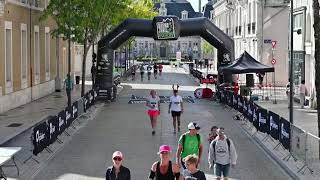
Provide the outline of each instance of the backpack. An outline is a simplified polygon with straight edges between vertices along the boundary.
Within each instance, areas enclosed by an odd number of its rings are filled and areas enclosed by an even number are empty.
[[[216,153],[215,155],[216,152],[215,147],[216,145],[216,141],[214,141],[212,145],[214,154],[215,159],[216,157]],[[230,156],[230,143],[231,145],[229,138],[226,138],[226,139],[228,146],[228,150]]]
[[[186,134],[183,134],[182,137],[182,153],[184,151],[184,147],[186,138]],[[198,146],[200,146],[200,134],[196,134],[198,142]]]

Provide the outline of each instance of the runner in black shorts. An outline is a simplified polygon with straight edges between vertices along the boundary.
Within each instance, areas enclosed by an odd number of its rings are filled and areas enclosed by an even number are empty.
[[[143,81],[143,78],[145,69],[143,65],[143,63],[140,67],[140,68],[141,81]]]
[[[150,82],[151,74],[152,67],[150,63],[147,67],[147,73],[148,79]]]
[[[171,113],[173,119],[173,123],[174,135],[176,132],[176,122],[178,122],[178,132],[180,132],[180,117],[183,112],[183,103],[182,98],[179,94],[178,96],[178,90],[179,86],[177,84],[177,89],[174,89],[174,84],[173,86],[173,93],[174,95],[170,97],[170,100],[168,113],[172,112]]]

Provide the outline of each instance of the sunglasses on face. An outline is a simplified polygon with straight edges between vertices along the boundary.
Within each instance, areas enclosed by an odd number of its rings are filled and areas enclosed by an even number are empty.
[[[113,160],[118,161],[122,161],[122,158],[118,157],[114,157]]]

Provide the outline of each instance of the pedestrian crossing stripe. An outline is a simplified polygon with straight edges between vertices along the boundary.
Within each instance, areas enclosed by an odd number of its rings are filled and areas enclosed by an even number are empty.
[[[144,97],[132,95],[128,103],[129,104],[141,104],[146,103],[147,99],[147,97]],[[170,101],[170,96],[159,96],[160,100],[160,103],[169,103]],[[183,102],[189,103],[193,103],[195,102],[193,98],[191,97],[193,96],[184,96],[183,98],[182,96]]]

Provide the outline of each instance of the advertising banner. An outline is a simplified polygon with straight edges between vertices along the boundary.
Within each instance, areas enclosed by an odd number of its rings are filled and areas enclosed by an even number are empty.
[[[263,133],[267,133],[268,129],[268,125],[267,121],[268,117],[268,111],[266,109],[260,108],[259,108],[258,112],[258,116],[259,126],[258,130]]]
[[[34,149],[33,150],[33,154],[36,155],[42,151],[45,148],[49,145],[48,138],[48,127],[46,122],[45,121],[38,124],[33,128],[33,132],[32,137]]]
[[[248,114],[247,112],[248,115],[248,118],[251,123],[253,123],[253,102],[252,101],[248,101],[247,106],[248,110]]]
[[[77,117],[78,119],[78,105],[79,105],[78,101],[77,101],[73,103],[72,106],[72,118],[74,121]]]
[[[65,116],[66,118],[65,113],[65,111],[64,110],[58,113],[58,115],[59,126],[58,127],[58,135],[59,135],[66,129],[66,125],[65,121],[66,123]]]
[[[237,110],[238,108],[238,100],[237,95],[233,94],[232,96],[233,102],[233,108]]]
[[[268,114],[269,124],[269,133],[275,140],[279,140],[280,130],[280,116],[277,114],[271,111],[270,110]]]
[[[306,152],[305,152],[307,147],[306,146],[306,141],[307,135],[305,131],[300,128],[297,127],[293,125],[291,125],[291,150],[292,154],[296,156],[297,158],[302,160],[306,160]]]

